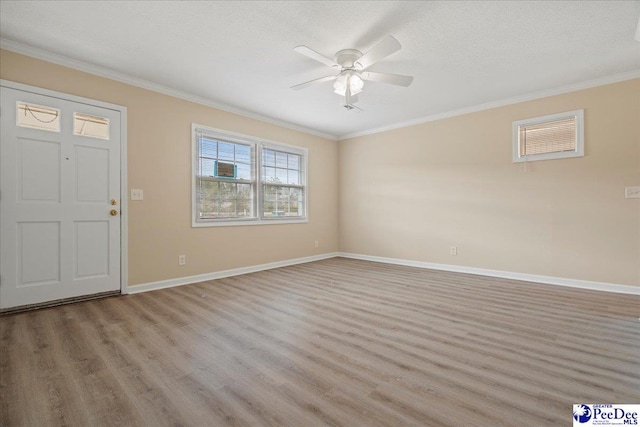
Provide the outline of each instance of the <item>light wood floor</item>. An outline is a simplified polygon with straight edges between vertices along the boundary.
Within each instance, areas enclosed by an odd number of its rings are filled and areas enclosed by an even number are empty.
[[[402,426],[571,426],[573,403],[640,403],[640,296],[620,295],[336,258],[328,260],[130,296],[116,297],[0,317],[0,425],[5,426],[166,426],[263,426]]]

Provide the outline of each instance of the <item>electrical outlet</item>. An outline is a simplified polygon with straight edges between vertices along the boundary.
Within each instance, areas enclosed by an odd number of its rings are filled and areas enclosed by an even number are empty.
[[[640,198],[640,186],[634,186],[632,187],[625,187],[625,198],[627,199],[636,198]]]
[[[317,239],[314,244],[316,249],[317,248],[319,247],[319,242]]]
[[[186,255],[179,255],[178,260],[178,265],[185,265],[186,263]]]
[[[457,248],[456,246],[452,246],[451,248],[450,246],[450,255],[457,255]]]

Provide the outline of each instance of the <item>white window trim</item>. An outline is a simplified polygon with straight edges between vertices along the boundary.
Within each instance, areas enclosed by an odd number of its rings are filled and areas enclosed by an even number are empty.
[[[565,158],[580,157],[584,156],[584,109],[571,111],[527,119],[514,121],[512,127],[512,154],[514,163]],[[533,125],[575,117],[576,123],[576,146],[575,150],[569,151],[552,153],[534,154],[526,156],[521,156],[520,151],[519,130],[522,125]]]
[[[192,138],[191,155],[192,160],[191,179],[192,228],[204,227],[237,226],[276,224],[290,224],[309,223],[309,211],[308,196],[309,192],[308,179],[308,152],[307,148],[264,139],[198,124],[192,123],[191,134]],[[255,155],[254,174],[256,182],[255,206],[256,212],[256,218],[240,219],[232,219],[198,220],[197,190],[198,150],[197,130],[204,130],[207,134],[227,141],[253,145],[255,149]],[[263,217],[262,209],[263,205],[262,178],[262,147],[277,150],[283,150],[302,155],[304,160],[303,164],[304,170],[303,176],[304,194],[304,216],[299,218],[283,217]]]

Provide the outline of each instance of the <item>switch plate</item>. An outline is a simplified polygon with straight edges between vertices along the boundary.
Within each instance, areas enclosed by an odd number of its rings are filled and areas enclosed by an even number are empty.
[[[143,200],[144,198],[143,190],[141,189],[131,189],[131,200]]]
[[[631,187],[625,187],[625,198],[627,199],[636,198],[640,198],[640,186],[633,186]]]

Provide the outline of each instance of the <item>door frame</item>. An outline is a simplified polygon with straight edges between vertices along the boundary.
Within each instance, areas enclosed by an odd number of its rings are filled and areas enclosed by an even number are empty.
[[[121,212],[120,219],[120,294],[128,294],[128,265],[127,261],[128,257],[128,203],[127,164],[127,107],[78,96],[38,87],[24,84],[2,79],[0,79],[0,87],[4,87],[21,91],[89,105],[112,110],[119,112],[121,120],[120,133],[120,205]]]

